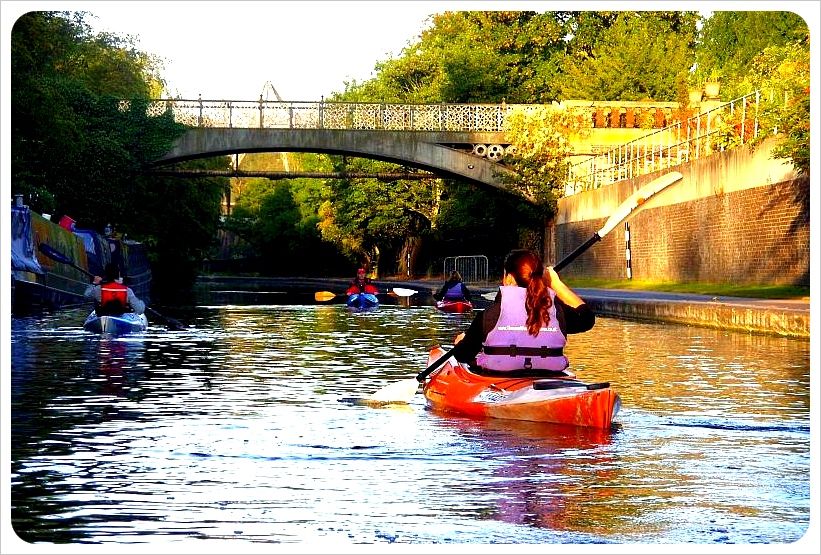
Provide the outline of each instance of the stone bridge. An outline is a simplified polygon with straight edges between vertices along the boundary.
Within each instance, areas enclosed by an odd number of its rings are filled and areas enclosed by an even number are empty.
[[[171,108],[176,120],[189,126],[189,130],[173,144],[171,150],[153,164],[154,169],[197,158],[258,152],[314,152],[370,158],[428,171],[439,177],[451,178],[474,184],[504,188],[503,176],[513,172],[498,163],[510,146],[505,140],[504,119],[514,105],[418,105],[328,102],[274,102],[273,101],[208,101],[162,100],[153,102],[152,109],[158,113]]]
[[[512,172],[490,159],[472,154],[475,144],[501,143],[497,133],[420,132],[323,129],[286,129],[192,128],[177,140],[170,151],[158,161],[157,166],[196,158],[258,152],[312,152],[354,156],[379,160],[430,171],[440,177],[456,179],[475,184],[505,188],[501,175]]]
[[[504,178],[514,174],[499,161],[513,149],[506,137],[506,120],[513,112],[536,113],[543,105],[471,104],[408,104],[264,100],[261,95],[259,101],[195,100],[168,99],[151,101],[147,111],[153,116],[172,111],[174,119],[190,129],[173,144],[171,150],[153,163],[153,170],[168,174],[182,171],[159,169],[185,160],[223,155],[238,155],[255,152],[314,152],[370,158],[425,170],[437,176],[505,189]],[[713,101],[699,104],[697,114],[684,121],[669,121],[676,103],[567,101],[557,106],[573,110],[592,121],[590,145],[573,145],[578,150],[591,150],[570,155],[571,164],[566,181],[566,195],[592,189],[683,164],[710,155],[718,144],[744,145],[747,135],[756,136],[760,128],[758,120],[760,90],[728,102]],[[739,137],[730,137],[724,121],[733,121],[734,114],[741,114]],[[605,149],[602,138],[610,134],[622,140]],[[639,122],[652,121],[654,127],[643,129]]]

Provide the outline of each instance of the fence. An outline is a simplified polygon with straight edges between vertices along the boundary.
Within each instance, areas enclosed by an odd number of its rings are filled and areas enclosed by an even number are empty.
[[[688,119],[671,125],[571,166],[568,173],[567,193],[571,194],[604,186],[675,166],[736,146],[742,145],[758,136],[760,129],[759,123],[760,91],[755,91]]]
[[[152,100],[148,108],[149,115],[158,116],[171,109],[176,121],[191,127],[240,128],[332,129],[416,131],[505,132],[505,119],[515,110],[525,111],[538,109],[540,105],[486,104],[418,104],[312,101],[267,101],[260,97],[260,101],[248,101],[164,99]],[[122,100],[121,109],[127,109],[130,101]]]
[[[463,256],[447,257],[444,259],[443,266],[444,279],[447,279],[452,271],[458,271],[465,283],[488,283],[488,258],[483,255],[473,255],[471,256]]]

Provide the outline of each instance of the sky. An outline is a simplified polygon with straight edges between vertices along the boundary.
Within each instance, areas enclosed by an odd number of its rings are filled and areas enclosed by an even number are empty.
[[[134,37],[137,49],[164,59],[162,74],[167,83],[167,93],[174,98],[195,99],[201,95],[204,100],[257,100],[260,94],[275,101],[274,91],[265,84],[270,83],[283,100],[314,101],[344,90],[346,81],[365,81],[375,76],[374,66],[378,63],[400,55],[403,48],[414,42],[426,27],[429,15],[450,10],[493,10],[502,7],[499,2],[481,0],[399,1],[348,0],[336,1],[310,0],[240,1],[163,1],[153,0],[127,1],[4,1],[0,2],[3,11],[4,45],[12,22],[21,14],[34,9],[88,11],[91,15],[85,19],[97,33],[104,31]],[[558,10],[561,3],[542,1],[507,1],[503,9]],[[574,2],[573,9],[607,7],[607,2]],[[688,4],[683,2],[671,2],[671,6]]]
[[[34,9],[49,10],[88,11],[87,21],[95,31],[134,37],[137,49],[163,58],[164,69],[160,72],[167,83],[167,93],[174,98],[212,100],[257,100],[262,93],[266,99],[275,100],[274,90],[265,86],[270,83],[282,99],[288,101],[315,101],[344,90],[346,81],[365,81],[375,76],[374,66],[378,63],[399,56],[403,48],[415,41],[426,27],[429,15],[446,11],[516,9],[543,11],[562,9],[613,9],[613,2],[579,1],[575,2],[458,0],[382,1],[367,0],[179,1],[142,0],[138,1],[66,0],[36,1],[2,0],[3,45],[7,44],[12,23],[21,14]],[[705,2],[660,1],[652,3],[653,9],[703,10]],[[618,2],[619,9],[647,9],[648,2]],[[748,2],[744,9],[768,9],[766,3]],[[713,8],[723,2],[706,4]]]
[[[407,43],[419,35],[428,16],[440,9],[436,2],[315,1],[223,2],[141,2],[88,2],[89,11],[98,17],[88,19],[95,30],[136,36],[141,50],[166,58],[168,93],[187,99],[232,100],[254,100],[264,93],[272,100],[277,99],[271,89],[263,90],[269,81],[283,99],[311,101],[343,91],[345,81],[371,79],[376,62],[398,56]]]
[[[138,49],[164,59],[164,76],[171,96],[195,100],[200,94],[204,100],[257,100],[262,93],[275,100],[274,92],[265,86],[269,81],[284,100],[313,101],[344,90],[346,80],[364,81],[373,77],[376,63],[396,56],[422,32],[428,15],[444,11],[448,5],[455,7],[483,4],[478,2],[386,1],[304,1],[204,1],[196,2],[124,1],[4,2],[3,10],[17,8],[18,14],[33,9],[54,9],[87,10],[94,16],[85,18],[95,31],[108,31],[123,36],[134,36]]]

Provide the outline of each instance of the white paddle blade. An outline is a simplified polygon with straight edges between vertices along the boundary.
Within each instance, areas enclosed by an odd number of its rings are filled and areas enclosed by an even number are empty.
[[[402,297],[409,297],[419,292],[413,289],[399,288],[393,288],[392,290],[397,296]]]
[[[609,218],[602,229],[598,233],[599,237],[603,237],[624,220],[635,210],[651,197],[666,187],[683,178],[682,174],[678,172],[670,172],[648,183],[635,192],[626,199]]]
[[[409,403],[414,397],[420,384],[415,378],[403,380],[387,385],[370,396],[367,399],[371,401],[386,403]]]
[[[498,291],[492,291],[494,292],[490,292],[482,294],[481,297],[485,299],[490,301],[494,301],[495,300],[498,293]]]

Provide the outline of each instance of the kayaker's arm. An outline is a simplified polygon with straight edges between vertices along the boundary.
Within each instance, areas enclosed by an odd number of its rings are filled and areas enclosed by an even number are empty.
[[[595,323],[595,314],[585,302],[576,307],[571,307],[567,305],[559,299],[557,302],[557,315],[561,320],[561,326],[565,335],[585,332],[591,329]]]
[[[98,303],[101,301],[101,287],[93,283],[88,285],[84,293],[84,297],[92,300]]]
[[[144,313],[145,309],[145,303],[136,296],[131,288],[127,288],[127,301],[134,313],[139,314]]]
[[[477,313],[461,341],[456,344],[453,355],[457,361],[467,363],[473,363],[476,357],[481,350],[488,331],[494,327],[499,317],[501,304],[496,301],[483,311]]]
[[[557,297],[565,303],[568,307],[575,308],[585,303],[584,301],[563,282],[553,268],[554,267],[547,267],[546,270],[548,271],[550,278],[550,286],[555,292]]]

